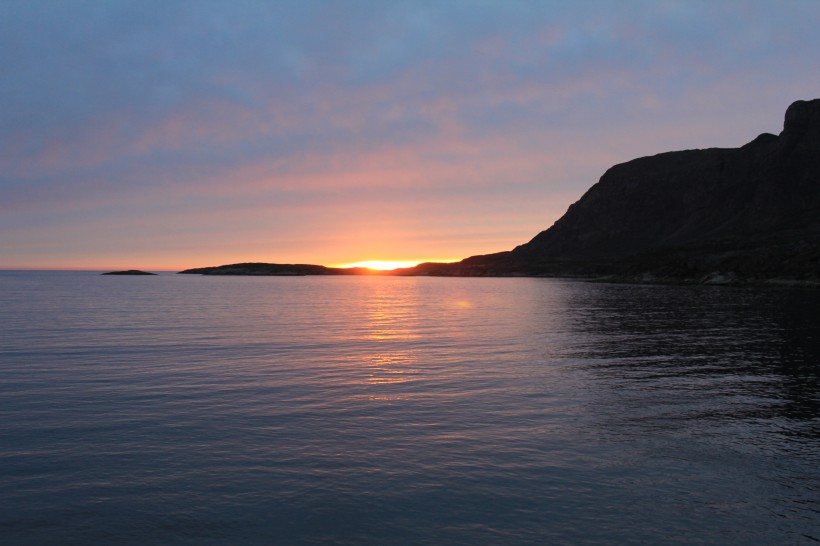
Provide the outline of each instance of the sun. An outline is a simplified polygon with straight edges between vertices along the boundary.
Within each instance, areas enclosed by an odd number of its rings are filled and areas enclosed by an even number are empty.
[[[392,261],[370,260],[341,265],[340,267],[346,268],[361,267],[376,270],[386,271],[401,268],[411,267],[418,265],[419,261]]]

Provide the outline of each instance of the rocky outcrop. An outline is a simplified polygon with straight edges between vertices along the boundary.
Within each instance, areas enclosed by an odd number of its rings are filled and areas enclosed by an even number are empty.
[[[763,134],[740,148],[677,151],[636,159],[610,168],[553,226],[509,252],[473,257],[454,264],[426,264],[406,270],[402,274],[465,275],[610,275],[624,277],[701,281],[710,277],[751,281],[778,279],[820,282],[820,99],[796,102],[788,108],[781,135]]]
[[[317,275],[347,275],[362,274],[372,271],[361,268],[332,268],[319,265],[305,264],[248,263],[240,263],[217,266],[189,269],[179,272],[179,274],[187,274],[239,276],[294,276]]]
[[[110,272],[102,273],[102,275],[155,275],[157,274],[138,270],[125,270],[121,271],[114,271]]]
[[[820,215],[820,99],[809,102],[799,101],[788,108],[784,129],[780,137],[765,133],[739,149],[714,149],[671,152],[634,160],[611,168],[555,225],[513,251],[516,256],[534,257],[546,255],[576,257],[602,257],[630,255],[658,248],[719,241],[745,241],[808,228],[817,229]]]

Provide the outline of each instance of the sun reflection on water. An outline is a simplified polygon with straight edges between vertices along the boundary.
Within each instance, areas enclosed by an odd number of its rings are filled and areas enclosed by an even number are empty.
[[[483,307],[461,289],[439,292],[438,297],[431,299],[428,293],[430,285],[416,279],[406,278],[360,277],[356,280],[367,288],[360,293],[361,327],[357,334],[364,347],[357,354],[354,361],[363,373],[359,380],[365,385],[368,399],[382,401],[408,400],[425,384],[435,377],[441,377],[441,370],[432,368],[437,363],[424,356],[430,354],[431,333],[438,329],[444,313],[450,320],[461,321],[459,316],[474,313]],[[456,327],[448,330],[447,344],[467,333]]]
[[[413,290],[395,290],[394,283],[374,283],[374,291],[368,300],[366,338],[374,344],[374,351],[364,356],[364,361],[368,368],[367,384],[379,390],[370,396],[370,400],[393,401],[408,398],[406,386],[398,387],[420,379],[423,373],[418,365],[415,346],[422,337],[421,324],[423,320]]]
[[[374,355],[368,364],[371,369],[371,374],[367,381],[371,384],[393,384],[404,383],[412,380],[420,373],[419,369],[407,367],[414,363],[415,359],[408,353],[386,354]]]

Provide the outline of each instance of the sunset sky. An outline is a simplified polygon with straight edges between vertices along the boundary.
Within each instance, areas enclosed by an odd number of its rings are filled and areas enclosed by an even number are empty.
[[[762,132],[780,132],[785,108],[794,100],[820,97],[820,1],[772,1],[413,1],[1,0],[0,19],[0,268],[104,268],[176,269],[249,261],[335,265],[370,260],[408,261],[445,260],[510,249],[548,227],[614,163],[674,149],[740,146]]]

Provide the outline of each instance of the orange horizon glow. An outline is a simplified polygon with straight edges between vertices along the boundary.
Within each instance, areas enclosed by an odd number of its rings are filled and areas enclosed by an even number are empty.
[[[146,263],[137,258],[128,261],[110,262],[77,262],[56,266],[39,263],[17,264],[0,264],[0,271],[98,271],[102,272],[135,269],[152,272],[177,272],[192,268],[254,262],[277,263],[310,263],[333,268],[365,268],[377,271],[388,271],[396,269],[413,267],[422,263],[455,263],[464,258],[439,258],[408,260],[369,260],[354,262],[323,263],[317,260],[304,259],[276,260],[241,257],[232,257],[219,260],[210,259],[192,260],[184,265],[177,264],[173,261],[163,262]]]
[[[386,271],[403,268],[413,267],[421,263],[431,262],[446,263],[451,263],[457,261],[453,259],[448,259],[444,260],[429,260],[399,261],[371,260],[349,263],[331,265],[330,267],[347,268],[352,268],[359,267],[382,271]]]

